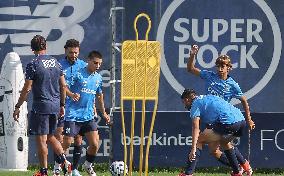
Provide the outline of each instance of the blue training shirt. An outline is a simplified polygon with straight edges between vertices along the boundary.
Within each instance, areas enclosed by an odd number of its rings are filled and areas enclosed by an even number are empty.
[[[74,80],[74,77],[77,72],[82,68],[86,67],[87,63],[82,60],[78,58],[74,63],[72,63],[69,61],[68,61],[66,57],[59,60],[60,65],[61,64],[66,83],[69,84],[73,84]],[[66,103],[65,101],[66,107],[68,107],[68,103],[71,101],[70,97],[67,96],[66,99]]]
[[[229,103],[220,97],[213,95],[199,95],[193,102],[190,111],[190,116],[192,119],[198,117],[200,117],[202,123],[204,123],[211,124],[215,122],[219,122],[223,124],[232,124],[246,119],[244,117],[240,110]]]
[[[47,55],[39,55],[29,63],[26,67],[26,71],[25,76],[27,80],[33,80],[32,90],[33,96],[33,100],[32,109],[35,113],[44,114],[58,114],[60,109],[60,89],[59,80],[62,75],[63,77],[63,72],[61,66],[55,58],[51,56]]]
[[[72,121],[81,122],[88,121],[94,119],[94,106],[96,95],[97,94],[103,93],[102,92],[102,76],[98,73],[97,72],[90,74],[87,69],[87,67],[80,69],[76,75],[74,77],[74,83],[72,84],[68,84],[68,85],[70,89],[73,93],[79,93],[80,97],[79,101],[70,101],[69,107],[67,108],[65,118],[66,121]]]
[[[230,102],[232,98],[236,98],[239,99],[242,95],[243,97],[243,93],[239,85],[238,84],[232,77],[228,76],[229,77],[225,80],[220,79],[217,73],[210,71],[206,70],[202,70],[200,73],[200,77],[205,80],[206,84],[206,94],[209,94],[218,96],[229,102]]]

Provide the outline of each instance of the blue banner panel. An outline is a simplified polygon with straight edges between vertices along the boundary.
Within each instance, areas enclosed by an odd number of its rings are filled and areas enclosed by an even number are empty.
[[[188,116],[188,112],[158,112],[157,115],[151,143],[149,159],[149,167],[179,167],[184,165],[192,144],[191,129],[191,121]],[[248,138],[248,132],[242,137],[233,141],[245,158],[250,158],[253,167],[262,168],[276,168],[283,167],[284,163],[283,157],[284,151],[284,114],[270,113],[257,113],[252,115],[256,124],[256,129],[251,134],[250,140]],[[121,116],[120,111],[114,114],[113,142],[114,160],[123,160],[123,139],[121,123]],[[141,112],[136,112],[134,142],[134,162],[136,166],[138,166],[139,158],[139,148],[141,140],[140,133]],[[200,161],[198,164],[199,167],[203,167],[222,166],[213,157],[209,155],[208,147],[205,146],[201,155]],[[126,142],[128,146],[128,155],[129,157],[130,134],[131,112],[125,112],[126,132]],[[145,133],[144,144],[146,143],[150,124],[151,112],[147,112],[146,115]],[[250,141],[250,156],[248,150],[248,141]]]
[[[257,167],[270,168],[281,168],[284,166],[284,162],[283,158],[284,154],[284,113],[257,113],[252,115],[255,121],[256,125],[256,130],[252,132],[251,137],[251,157],[252,163]]]
[[[199,51],[196,57],[196,67],[202,70],[204,69],[216,72],[215,61],[218,55],[223,54],[230,55],[233,66],[233,70],[229,73],[236,81],[249,101],[249,104],[253,112],[283,112],[284,98],[282,91],[284,89],[283,78],[284,73],[282,67],[284,62],[282,53],[283,39],[283,33],[284,22],[281,8],[284,9],[284,1],[278,0],[273,1],[257,0],[220,0],[216,1],[208,0],[177,0],[169,1],[165,0],[155,1],[148,1],[138,0],[136,1],[125,1],[125,11],[126,17],[125,38],[133,40],[135,35],[131,27],[135,16],[143,11],[148,12],[152,20],[152,28],[150,32],[150,40],[158,40],[161,44],[161,76],[159,98],[159,111],[183,111],[182,107],[176,106],[180,101],[179,96],[185,88],[191,87],[197,90],[200,94],[204,94],[206,90],[203,80],[198,77],[191,74],[186,70],[191,45],[196,44],[199,46]],[[241,103],[233,99],[232,103],[241,108]],[[145,26],[140,28],[143,35]],[[154,11],[149,7],[153,7],[157,10]]]

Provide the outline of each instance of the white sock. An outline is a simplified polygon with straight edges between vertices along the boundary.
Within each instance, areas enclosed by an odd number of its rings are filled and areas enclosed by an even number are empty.
[[[55,160],[54,169],[59,169],[60,167],[60,163],[57,163]]]
[[[91,167],[92,165],[92,163],[91,163],[86,160],[85,163],[86,166]]]

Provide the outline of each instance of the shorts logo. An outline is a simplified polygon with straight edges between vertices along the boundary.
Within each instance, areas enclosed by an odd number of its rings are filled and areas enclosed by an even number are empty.
[[[65,131],[66,134],[70,134],[71,132],[71,128],[66,128]]]
[[[240,69],[237,73],[242,74],[243,69],[253,73],[251,82],[244,82],[249,84],[245,90],[243,90],[244,94],[248,99],[251,98],[261,91],[268,83],[276,71],[280,59],[282,46],[281,34],[278,22],[273,12],[264,0],[239,1],[245,3],[248,8],[252,7],[256,11],[255,15],[251,15],[242,14],[238,7],[232,6],[229,1],[222,1],[230,13],[225,17],[218,11],[211,10],[216,7],[210,7],[210,13],[208,10],[209,6],[199,8],[195,5],[204,3],[202,0],[198,1],[174,0],[168,7],[162,17],[157,32],[157,40],[161,42],[162,49],[161,66],[161,70],[168,82],[174,90],[181,94],[185,87],[181,83],[189,83],[190,76],[181,78],[180,74],[189,74],[185,70],[191,44],[197,43],[200,47],[197,59],[198,67],[202,69],[210,69],[214,67],[215,58],[220,54],[227,54],[232,56],[233,68]],[[187,11],[186,9],[195,9],[195,7],[200,10]],[[270,48],[273,47],[269,54],[265,51]],[[234,77],[238,82],[245,81],[238,78]],[[263,58],[264,53],[270,56]],[[256,74],[256,70],[263,75]],[[239,101],[234,101],[233,104],[239,103]],[[202,58],[209,58],[206,61]],[[267,64],[267,60],[272,62]],[[268,39],[267,35],[272,37]],[[178,11],[178,15],[174,13]],[[195,82],[193,84],[200,84]]]

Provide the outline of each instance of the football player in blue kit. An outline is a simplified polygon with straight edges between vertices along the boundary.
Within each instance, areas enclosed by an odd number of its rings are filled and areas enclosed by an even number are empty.
[[[72,101],[67,105],[64,126],[64,132],[63,147],[65,151],[69,148],[74,137],[79,134],[86,137],[89,146],[88,146],[86,154],[86,160],[83,165],[83,167],[87,173],[91,176],[97,176],[92,166],[93,161],[94,162],[96,154],[98,150],[99,137],[96,123],[94,117],[94,105],[96,98],[100,110],[103,116],[107,123],[111,122],[109,116],[105,111],[103,95],[102,88],[102,77],[97,71],[100,67],[102,63],[102,55],[97,51],[93,51],[89,53],[88,60],[88,65],[84,68],[80,69],[74,77],[74,80],[71,82],[67,82],[68,88],[69,86],[69,91],[67,91],[67,95],[71,97],[77,96],[77,98]]]
[[[57,156],[57,162],[64,166],[69,176],[71,173],[71,163],[67,161],[62,147],[60,143],[54,135],[57,123],[57,115],[64,115],[65,95],[65,87],[66,85],[61,66],[55,58],[46,54],[46,42],[45,38],[39,35],[35,35],[31,41],[31,48],[36,56],[26,67],[26,79],[14,111],[13,116],[15,121],[18,121],[20,111],[19,108],[27,98],[29,92],[32,90],[33,96],[33,100],[31,113],[29,122],[30,134],[36,136],[36,141],[39,159],[40,171],[34,174],[34,176],[48,176],[48,171],[47,164],[48,148],[47,143],[51,144],[52,147]]]
[[[233,171],[231,174],[233,176],[241,176],[242,174],[239,170],[239,166],[235,151],[233,146],[229,144],[232,140],[243,135],[246,126],[246,122],[244,117],[240,110],[229,103],[220,97],[213,95],[202,95],[198,96],[193,89],[185,89],[181,96],[182,101],[185,106],[190,112],[190,117],[192,121],[192,144],[191,151],[188,156],[189,161],[192,162],[186,167],[185,173],[179,174],[182,176],[192,176],[193,174],[194,168],[199,159],[202,147],[204,143],[209,143],[214,142],[219,144],[223,150]],[[207,128],[202,132],[207,137],[206,141],[203,141],[203,138],[199,138],[200,132],[200,123],[211,124],[211,128]]]
[[[195,75],[200,77],[205,80],[206,84],[206,93],[218,96],[222,98],[228,102],[230,102],[232,98],[238,98],[242,103],[245,113],[246,120],[250,130],[254,129],[255,125],[251,118],[248,103],[240,88],[238,84],[232,77],[228,75],[232,67],[231,61],[229,56],[225,55],[220,55],[217,59],[215,63],[217,68],[217,73],[211,71],[205,70],[201,70],[195,67],[194,62],[195,57],[198,52],[198,45],[193,45],[190,52],[190,57],[187,66],[188,71]],[[219,144],[211,142],[212,143],[207,143],[211,154],[219,160],[222,163],[229,166],[229,163],[225,155],[219,149]],[[236,155],[241,167],[241,172],[245,171],[248,176],[251,176],[253,171],[248,161],[244,159],[242,155],[239,151],[237,147],[234,147]],[[206,137],[204,133],[200,133],[200,138],[204,138],[206,141]],[[207,124],[207,128],[210,128],[210,124]]]
[[[64,47],[65,51],[65,57],[61,59],[58,60],[62,67],[64,76],[67,83],[68,82],[73,82],[74,80],[74,75],[82,68],[86,67],[87,63],[81,59],[78,58],[80,51],[80,42],[74,39],[70,39],[68,40],[67,40]],[[74,141],[73,159],[72,168],[72,175],[75,176],[81,176],[78,170],[78,167],[82,152],[82,136],[78,135],[76,135]],[[58,118],[58,122],[55,136],[62,144],[63,142],[63,135],[64,117]],[[53,171],[53,175],[55,176],[60,175],[61,168],[60,163],[57,163],[55,158],[55,163]],[[71,98],[67,96],[66,99],[66,108],[68,108],[68,105],[71,100],[72,99],[76,99],[76,96]]]

